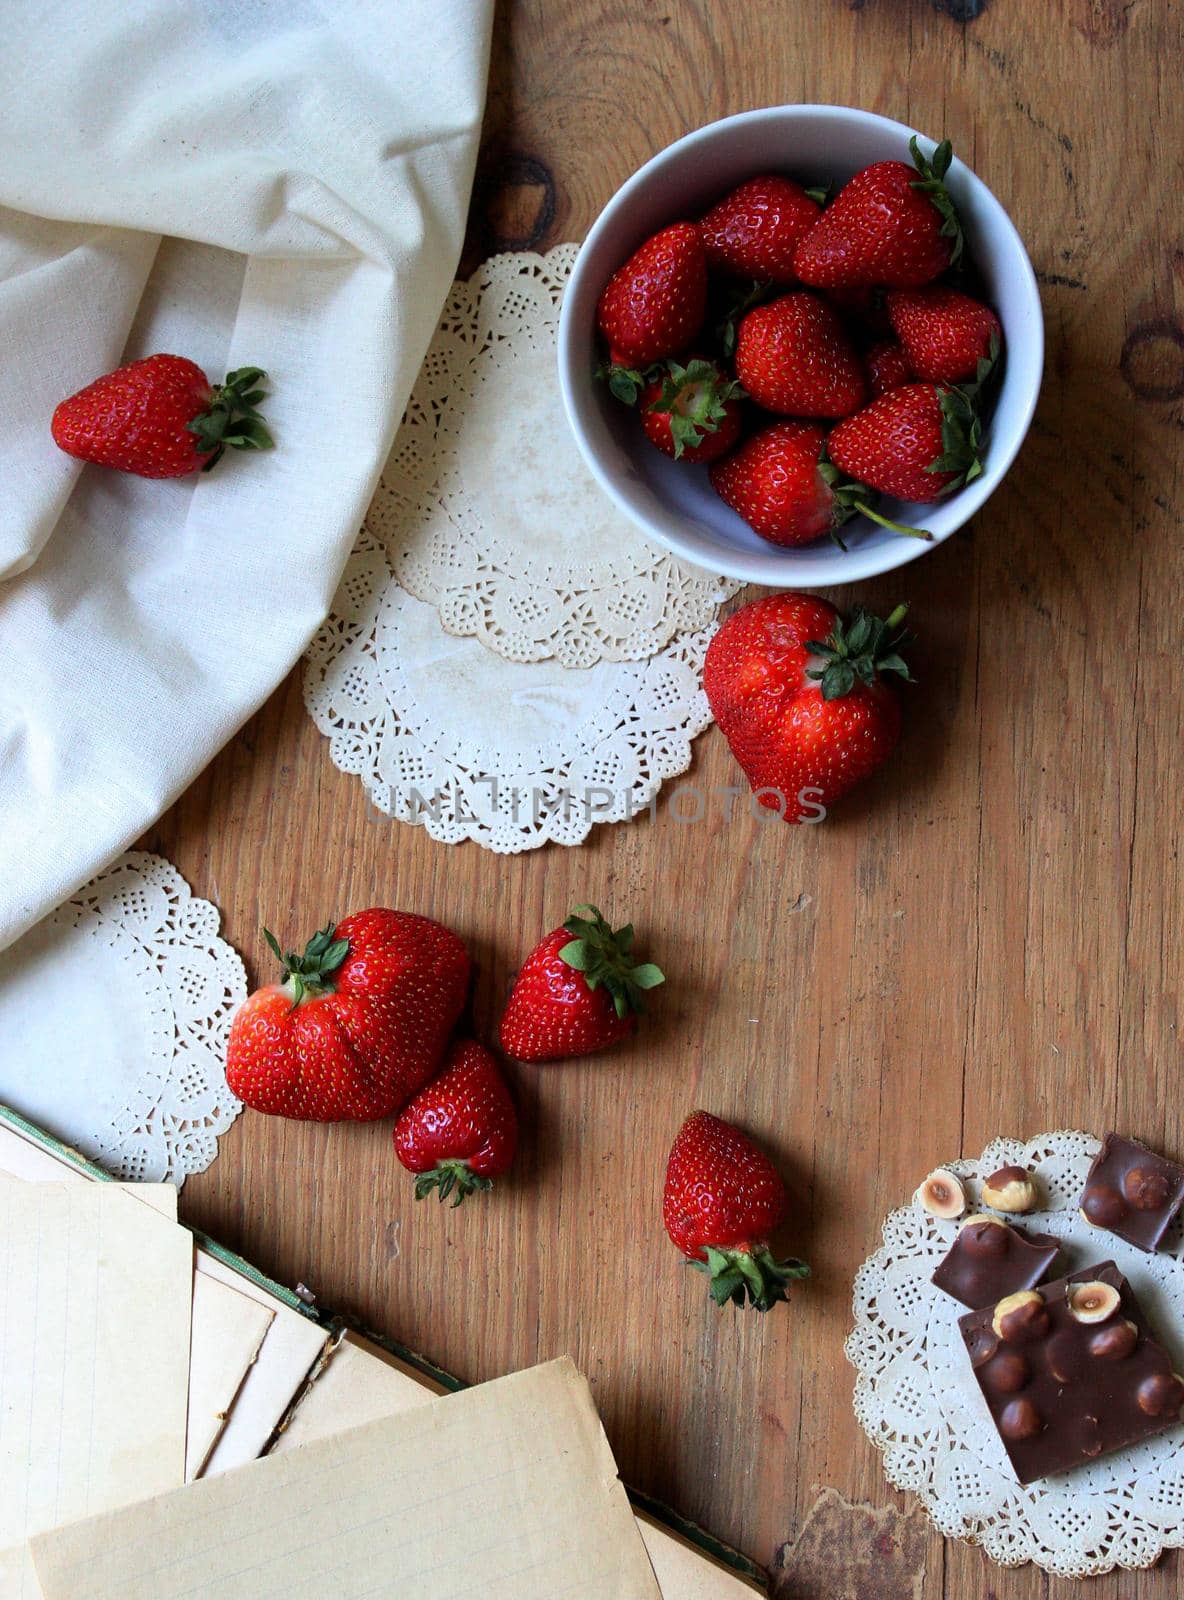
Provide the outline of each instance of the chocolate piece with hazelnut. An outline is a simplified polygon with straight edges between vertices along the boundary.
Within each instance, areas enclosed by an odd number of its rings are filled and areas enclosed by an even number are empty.
[[[1113,1133],[1107,1135],[1089,1170],[1080,1202],[1081,1215],[1091,1224],[1114,1233],[1144,1251],[1154,1252],[1184,1203],[1184,1167],[1153,1152],[1139,1142]]]
[[[1138,1442],[1184,1420],[1184,1380],[1175,1372],[1166,1350],[1156,1342],[1130,1286],[1113,1262],[1104,1262],[1057,1281],[1010,1295],[993,1307],[963,1315],[959,1326],[975,1377],[1019,1481],[1029,1483]]]
[[[982,1201],[993,1209],[1012,1214],[1026,1213],[1036,1208],[1038,1196],[1035,1182],[1031,1173],[1019,1166],[1009,1165],[998,1170],[984,1180],[981,1193]]]
[[[993,1306],[1009,1294],[1034,1287],[1050,1274],[1059,1253],[1059,1242],[1051,1236],[1031,1233],[996,1216],[977,1214],[964,1219],[949,1250],[933,1274],[934,1285],[973,1310]]]

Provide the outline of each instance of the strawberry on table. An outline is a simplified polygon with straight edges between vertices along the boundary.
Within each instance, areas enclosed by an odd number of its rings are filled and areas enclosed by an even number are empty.
[[[173,478],[211,468],[228,448],[252,450],[271,449],[273,442],[256,408],[265,395],[259,386],[267,375],[259,368],[244,368],[229,373],[222,385],[212,386],[202,369],[189,359],[169,354],[159,354],[131,363],[96,380],[56,406],[51,423],[51,434],[61,450],[83,460],[147,478]]]
[[[787,421],[773,424],[746,440],[734,453],[711,466],[710,477],[716,492],[762,537],[785,548],[805,545],[828,533],[842,547],[836,530],[859,511],[893,531],[928,539],[928,532],[890,521],[873,508],[877,494],[861,483],[844,481],[836,468],[822,457],[826,438],[822,429],[811,424]]]
[[[790,824],[816,819],[873,772],[890,756],[898,741],[901,723],[900,700],[882,679],[887,672],[911,679],[900,652],[910,640],[899,631],[906,607],[900,606],[884,621],[857,607],[847,623],[832,605],[817,597],[786,592],[749,603],[726,620],[709,645],[704,668],[704,686],[712,713],[761,804],[777,812]]]
[[[683,366],[672,360],[666,363],[664,372],[647,385],[641,396],[641,417],[645,434],[655,446],[669,456],[694,464],[712,461],[727,452],[735,443],[741,428],[741,386],[714,363],[697,357]]]
[[[916,290],[896,290],[887,299],[889,316],[916,378],[941,385],[983,380],[997,355],[1002,329],[998,318],[990,307],[961,292],[940,285]]]
[[[434,1190],[441,1203],[452,1195],[455,1208],[472,1192],[491,1189],[493,1180],[511,1167],[517,1147],[517,1118],[513,1102],[491,1052],[471,1039],[453,1044],[442,1072],[415,1096],[398,1117],[393,1134],[397,1157],[404,1168],[416,1175],[415,1198],[419,1201]]]
[[[612,277],[600,297],[597,314],[599,330],[611,348],[614,367],[641,369],[685,350],[698,336],[704,320],[707,289],[706,259],[697,226],[683,221],[666,227],[647,240]]]
[[[687,1117],[674,1141],[668,1161],[663,1201],[663,1218],[669,1237],[691,1265],[709,1275],[711,1296],[717,1305],[750,1303],[761,1313],[787,1298],[790,1281],[808,1276],[808,1266],[796,1258],[777,1261],[770,1248],[769,1239],[784,1217],[788,1202],[784,1184],[769,1158],[740,1129],[700,1109]]]
[[[434,1074],[465,999],[470,969],[468,954],[457,936],[433,920],[410,913],[378,908],[355,913],[313,935],[303,955],[283,954],[271,933],[265,937],[284,967],[283,981],[258,989],[239,1007],[232,1022],[227,1054],[227,1084],[246,1104],[261,1112],[304,1120],[378,1120],[395,1114]]]
[[[802,283],[828,289],[875,285],[897,288],[917,287],[932,281],[960,259],[963,241],[960,223],[944,182],[953,155],[948,140],[938,145],[928,159],[922,156],[915,136],[909,143],[915,166],[898,161],[881,161],[862,170],[847,183],[795,251],[794,268]]]
[[[735,356],[736,374],[750,397],[769,411],[799,417],[841,418],[857,410],[867,397],[862,365],[836,311],[817,295],[793,291],[765,305],[756,306],[745,315],[738,328]]]
[[[579,906],[562,926],[549,933],[527,957],[516,980],[500,1024],[500,1043],[508,1055],[520,1061],[548,1061],[584,1055],[615,1044],[635,1031],[637,1015],[645,1012],[644,992],[664,983],[664,974],[654,963],[635,964],[632,954],[633,930],[631,924],[614,931],[594,906]]]
[[[796,246],[823,213],[816,199],[794,181],[778,175],[761,175],[745,181],[714,205],[703,218],[699,229],[710,268],[763,282],[787,286],[798,282],[792,261]]]
[[[869,392],[874,399],[911,381],[915,375],[911,369],[908,358],[902,345],[892,341],[881,341],[872,346],[866,353],[864,360],[867,372]]]
[[[981,476],[982,428],[972,402],[962,390],[912,382],[892,390],[842,422],[829,434],[827,446],[831,459],[842,472],[880,492],[918,503],[931,503]]]

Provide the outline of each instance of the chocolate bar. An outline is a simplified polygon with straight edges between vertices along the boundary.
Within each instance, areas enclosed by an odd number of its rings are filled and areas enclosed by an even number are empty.
[[[1177,1425],[1184,1402],[1184,1379],[1175,1374],[1167,1351],[1157,1343],[1127,1281],[1111,1260],[1008,1297],[995,1306],[963,1315],[958,1322],[979,1387],[1019,1481],[1025,1485],[1118,1450]]]
[[[1184,1167],[1157,1155],[1139,1142],[1113,1133],[1107,1135],[1089,1170],[1080,1203],[1081,1214],[1090,1224],[1112,1232],[1143,1251],[1154,1252],[1184,1201]]]
[[[1059,1242],[1050,1235],[1034,1234],[994,1216],[975,1215],[963,1223],[951,1246],[931,1277],[934,1285],[972,1310],[991,1307],[1012,1293],[1035,1286],[1048,1276],[1059,1252]]]

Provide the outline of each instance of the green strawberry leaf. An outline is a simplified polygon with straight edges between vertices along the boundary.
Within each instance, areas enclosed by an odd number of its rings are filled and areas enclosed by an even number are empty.
[[[689,1259],[686,1264],[709,1277],[711,1299],[721,1307],[731,1302],[741,1308],[750,1303],[758,1312],[767,1312],[773,1305],[788,1300],[788,1287],[793,1280],[809,1277],[809,1266],[795,1257],[778,1262],[765,1244],[751,1250],[721,1249],[708,1244],[704,1248],[705,1261]]]
[[[964,238],[960,220],[944,182],[952,160],[952,146],[948,139],[938,144],[928,159],[922,155],[916,135],[910,139],[909,148],[920,177],[911,186],[928,197],[936,208],[942,220],[941,234],[951,240],[950,268],[956,267],[961,260],[964,248]]]
[[[631,924],[614,931],[594,906],[578,906],[562,925],[573,938],[559,950],[559,957],[564,963],[582,974],[589,989],[594,991],[602,985],[611,997],[616,1015],[622,1019],[630,1014],[643,1014],[645,1010],[644,992],[665,983],[665,974],[653,963],[634,964],[630,954],[634,936]]]
[[[907,681],[913,681],[899,652],[913,642],[912,637],[900,629],[908,607],[902,604],[897,606],[886,619],[881,619],[860,606],[855,607],[847,624],[839,617],[827,641],[807,641],[805,648],[823,663],[820,667],[808,669],[807,676],[819,683],[824,700],[831,701],[850,693],[857,680],[871,687],[883,672],[897,673]]]

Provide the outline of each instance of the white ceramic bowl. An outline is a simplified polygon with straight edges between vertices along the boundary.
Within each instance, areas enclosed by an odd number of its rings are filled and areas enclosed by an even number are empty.
[[[1020,236],[997,198],[955,155],[946,182],[963,222],[967,251],[1003,324],[1006,359],[988,433],[982,477],[944,501],[923,508],[886,502],[888,515],[933,531],[934,543],[895,534],[859,516],[842,528],[846,554],[827,539],[794,550],[765,542],[712,492],[705,468],[672,461],[648,443],[633,412],[617,403],[593,374],[599,359],[595,325],[596,301],[612,273],[655,230],[679,219],[695,219],[739,181],[766,171],[784,172],[811,185],[844,180],[878,159],[911,160],[908,145],[914,129],[864,110],[829,105],[788,105],[737,114],[693,132],[656,155],[618,190],[594,224],[578,256],[564,299],[559,332],[559,376],[565,409],[580,450],[598,482],[645,534],[707,570],[774,587],[814,588],[863,579],[902,566],[945,539],[979,509],[1001,481],[1023,442],[1037,402],[1043,363],[1043,323],[1036,279]],[[921,148],[927,155],[935,142],[921,134]]]

